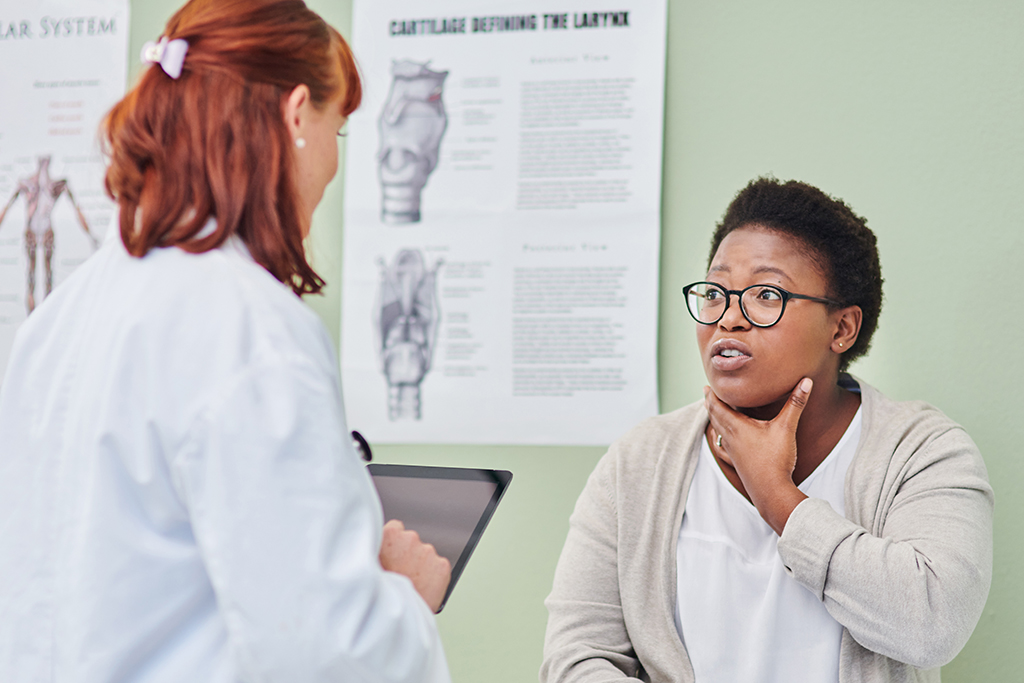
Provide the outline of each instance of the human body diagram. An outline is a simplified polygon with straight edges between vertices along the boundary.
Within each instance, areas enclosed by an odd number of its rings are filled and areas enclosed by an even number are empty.
[[[42,246],[45,281],[44,293],[40,301],[53,291],[53,259],[55,239],[52,221],[52,213],[58,199],[65,193],[74,208],[79,222],[95,250],[99,242],[92,233],[85,217],[73,195],[66,179],[52,179],[49,170],[51,156],[41,156],[38,160],[38,168],[33,175],[20,179],[16,189],[0,213],[0,228],[7,212],[19,197],[23,197],[26,203],[25,245],[27,261],[26,286],[26,309],[30,314],[36,306],[36,271],[39,251]]]
[[[438,161],[440,143],[447,126],[447,117],[442,98],[444,83],[449,71],[435,71],[429,68],[429,63],[402,60],[392,63],[392,81],[387,100],[378,121],[380,135],[379,164],[379,176],[382,192],[382,221],[394,224],[415,223],[420,221],[421,192]]]
[[[389,420],[421,419],[420,385],[431,367],[440,316],[436,287],[437,273],[443,262],[439,260],[429,269],[420,250],[404,249],[397,253],[390,265],[379,258],[380,280],[374,325],[378,342],[377,349],[381,369],[389,385]]]

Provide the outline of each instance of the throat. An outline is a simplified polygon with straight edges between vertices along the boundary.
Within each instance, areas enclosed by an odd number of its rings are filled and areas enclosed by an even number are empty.
[[[800,485],[826,459],[842,438],[860,407],[860,394],[851,392],[837,386],[836,401],[826,411],[814,411],[806,421],[808,409],[804,411],[797,432],[797,461],[793,476],[794,483]]]
[[[789,400],[789,396],[787,395],[772,403],[761,406],[745,408],[737,408],[738,411],[750,418],[761,421],[770,421],[775,419]]]

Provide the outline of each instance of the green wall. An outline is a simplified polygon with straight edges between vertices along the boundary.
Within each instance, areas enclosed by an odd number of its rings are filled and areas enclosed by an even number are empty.
[[[659,366],[662,410],[668,411],[699,398],[703,379],[690,322],[681,306],[680,286],[702,275],[710,231],[733,194],[752,177],[767,173],[808,181],[847,200],[879,234],[887,298],[872,352],[853,371],[896,398],[930,400],[967,427],[985,456],[997,495],[995,573],[991,596],[979,626],[963,653],[942,672],[945,683],[1024,680],[1024,594],[1019,567],[1024,561],[1024,461],[1013,449],[1024,442],[1021,390],[1024,280],[1024,2],[925,1],[833,3],[808,0],[669,1]],[[509,468],[515,481],[440,620],[454,680],[508,683],[536,680],[546,618],[543,605],[574,501],[602,450],[591,448],[378,446],[379,460],[396,462]],[[337,340],[340,317],[342,182],[338,174],[316,215],[312,245],[317,266],[331,285],[312,302]],[[158,36],[177,0],[132,0],[131,75],[143,41]],[[308,3],[348,36],[351,0],[313,0]]]

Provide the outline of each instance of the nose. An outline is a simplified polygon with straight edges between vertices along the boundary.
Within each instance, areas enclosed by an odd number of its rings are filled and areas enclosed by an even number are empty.
[[[739,297],[734,294],[729,294],[730,300],[723,316],[718,322],[720,329],[727,331],[743,330],[751,328],[751,324],[742,313]]]

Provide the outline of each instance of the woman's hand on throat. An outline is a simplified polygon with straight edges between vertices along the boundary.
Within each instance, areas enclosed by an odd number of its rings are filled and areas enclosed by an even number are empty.
[[[793,474],[797,461],[797,427],[813,386],[811,378],[803,378],[793,391],[782,409],[774,419],[767,421],[754,419],[735,410],[721,400],[709,387],[705,387],[705,404],[710,420],[709,444],[714,455],[735,470],[749,498],[767,524],[781,536],[790,515],[797,505],[808,497],[797,488],[793,480]]]

